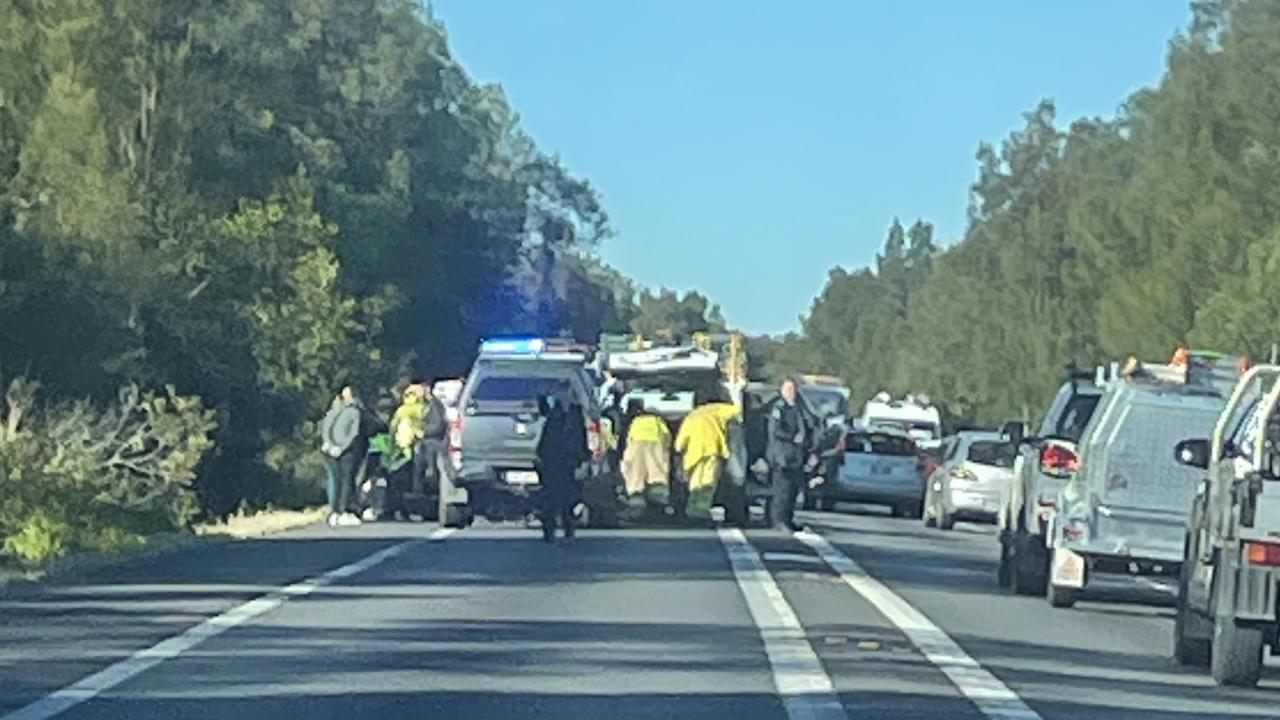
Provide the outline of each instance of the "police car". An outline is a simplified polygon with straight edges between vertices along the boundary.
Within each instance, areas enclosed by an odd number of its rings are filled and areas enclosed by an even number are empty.
[[[589,473],[600,472],[604,447],[601,436],[601,412],[591,377],[586,367],[590,348],[570,341],[536,338],[495,338],[482,341],[477,360],[464,384],[450,432],[450,452],[457,474],[457,486],[442,494],[442,521],[448,526],[467,525],[476,514],[497,520],[523,518],[532,510],[531,499],[541,484],[535,465],[536,450],[543,421],[538,411],[538,399],[549,394],[567,394],[583,409],[588,445],[597,461],[590,464]]]

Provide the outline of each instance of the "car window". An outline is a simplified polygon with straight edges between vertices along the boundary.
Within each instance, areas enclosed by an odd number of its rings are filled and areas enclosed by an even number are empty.
[[[957,455],[957,453],[962,444],[958,438],[951,438],[945,442],[944,463],[953,460]]]
[[[1101,395],[1077,395],[1069,400],[1065,409],[1052,433],[1053,436],[1073,441],[1078,442],[1101,399]]]
[[[969,444],[966,457],[969,462],[1003,468],[1012,468],[1016,454],[1016,447],[1010,443],[999,441],[976,441]]]
[[[915,456],[916,452],[915,443],[910,439],[899,436],[880,433],[850,433],[846,440],[846,451],[857,454],[867,454],[897,456]]]
[[[504,402],[536,405],[538,398],[548,394],[557,393],[572,392],[573,384],[569,378],[562,376],[491,376],[481,377],[471,396],[472,402]]]
[[[810,387],[803,390],[802,394],[808,407],[819,417],[842,416],[846,415],[848,411],[848,402],[843,394],[835,390],[819,389]]]

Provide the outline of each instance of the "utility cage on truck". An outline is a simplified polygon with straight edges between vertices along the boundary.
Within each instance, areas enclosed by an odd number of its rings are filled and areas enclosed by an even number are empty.
[[[1096,572],[1173,575],[1182,561],[1182,540],[1186,511],[1196,493],[1201,474],[1175,461],[1171,450],[1182,438],[1207,435],[1212,429],[1238,376],[1238,359],[1207,353],[1180,353],[1170,364],[1143,364],[1131,359],[1123,372],[1112,364],[1104,384],[1103,395],[1081,438],[1078,470],[1060,490],[1048,537],[1052,543],[1048,599],[1056,607],[1070,606]]]

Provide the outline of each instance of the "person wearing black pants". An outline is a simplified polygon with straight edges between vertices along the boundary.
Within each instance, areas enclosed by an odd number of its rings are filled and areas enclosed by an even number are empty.
[[[573,507],[577,499],[575,470],[588,456],[585,433],[585,424],[581,419],[581,408],[567,404],[563,397],[547,396],[538,401],[543,424],[537,447],[536,457],[540,482],[539,501],[543,537],[546,542],[553,542],[557,524],[562,524],[565,538],[573,538],[575,533]],[[577,422],[571,415],[578,412]]]
[[[770,504],[771,522],[775,530],[794,531],[801,529],[794,521],[795,501],[805,482],[805,463],[809,460],[813,434],[813,423],[798,401],[797,384],[789,378],[781,385],[781,395],[769,415],[767,459],[771,469],[772,497]]]

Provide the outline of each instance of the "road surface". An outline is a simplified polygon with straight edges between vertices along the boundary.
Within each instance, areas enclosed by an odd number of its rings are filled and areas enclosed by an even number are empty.
[[[995,542],[988,528],[963,525],[951,533],[925,529],[917,522],[849,509],[803,515],[813,532],[787,536],[767,531],[665,530],[585,531],[574,543],[546,546],[532,529],[481,525],[451,534],[426,525],[382,524],[350,529],[309,528],[267,539],[212,546],[137,562],[77,583],[22,591],[0,598],[0,720],[103,719],[448,718],[452,720],[640,718],[698,718],[702,720],[785,720],[789,718],[1280,718],[1280,674],[1273,665],[1257,690],[1218,689],[1204,675],[1175,668],[1169,660],[1172,614],[1160,589],[1124,585],[1104,602],[1083,602],[1071,610],[1053,610],[1041,599],[1010,596],[995,589]]]

